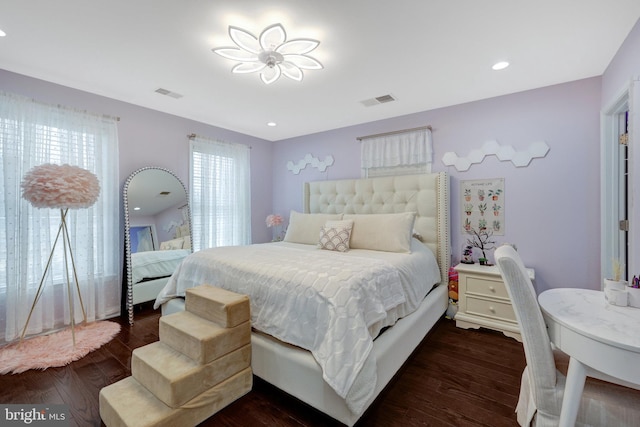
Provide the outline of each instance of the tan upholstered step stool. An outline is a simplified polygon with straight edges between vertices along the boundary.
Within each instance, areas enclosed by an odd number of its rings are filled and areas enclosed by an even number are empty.
[[[206,364],[200,364],[161,342],[157,342],[135,349],[132,356],[131,367],[132,376],[166,405],[173,408],[179,407],[208,389],[218,384],[233,375],[249,367],[251,362],[251,346],[248,344]]]
[[[160,341],[134,350],[131,365],[132,375],[100,390],[100,416],[107,427],[129,426],[133,427],[182,426],[195,426],[252,389],[250,308],[248,297],[210,286],[203,286],[187,290],[186,297],[187,311],[161,317],[159,323]]]
[[[204,285],[194,288],[186,289],[185,302],[185,310],[205,319],[213,322],[225,328],[231,328],[250,320],[250,306],[248,296],[239,294],[220,288],[215,287],[208,285]]]
[[[159,332],[160,341],[194,360],[199,363],[205,364],[220,357],[249,343],[251,339],[251,329],[250,322],[246,321],[232,328],[224,328],[213,322],[204,319],[190,312],[186,311],[160,317]]]
[[[100,414],[105,425],[109,427],[179,427],[195,426],[208,418],[251,390],[252,386],[252,370],[247,368],[191,400],[179,408],[172,408],[166,405],[132,377],[128,377],[120,381],[103,388],[100,393]]]

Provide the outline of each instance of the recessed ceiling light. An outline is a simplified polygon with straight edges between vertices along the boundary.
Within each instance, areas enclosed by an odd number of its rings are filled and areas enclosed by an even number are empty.
[[[501,61],[496,63],[492,66],[493,71],[494,70],[501,70],[506,68],[510,65],[509,62],[505,61]]]
[[[6,33],[2,30],[0,28],[0,37],[5,37],[6,35]]]
[[[274,127],[278,125],[274,122],[269,122],[268,121],[267,126]]]
[[[139,207],[134,207],[134,210],[137,211],[138,211],[142,209]]]

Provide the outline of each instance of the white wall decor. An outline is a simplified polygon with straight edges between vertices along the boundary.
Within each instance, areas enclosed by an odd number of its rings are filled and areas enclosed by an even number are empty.
[[[545,157],[550,148],[544,141],[533,142],[528,148],[523,151],[516,151],[511,145],[500,145],[496,140],[486,141],[480,149],[471,150],[466,157],[460,157],[454,152],[446,152],[442,158],[442,162],[447,166],[453,166],[459,171],[467,171],[472,164],[481,163],[487,155],[494,155],[501,161],[511,161],[515,167],[524,167],[528,166],[532,159]]]
[[[307,165],[317,168],[320,172],[324,172],[328,167],[333,165],[334,159],[332,155],[327,155],[323,161],[320,161],[317,157],[313,157],[309,152],[307,155],[296,164],[294,164],[292,160],[287,162],[287,169],[291,171],[295,174],[299,174],[301,170],[306,168]]]

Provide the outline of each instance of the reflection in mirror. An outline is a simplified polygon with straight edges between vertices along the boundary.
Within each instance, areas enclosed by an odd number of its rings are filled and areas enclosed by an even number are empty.
[[[186,189],[180,179],[172,172],[166,169],[155,167],[146,167],[133,172],[125,182],[123,193],[125,224],[125,252],[126,274],[123,291],[124,307],[127,311],[129,323],[133,324],[134,305],[144,302],[154,300],[182,259],[191,253],[191,237],[190,214]]]
[[[151,225],[130,226],[131,253],[150,251],[154,251],[158,246],[154,239],[156,233],[154,224],[149,224]]]

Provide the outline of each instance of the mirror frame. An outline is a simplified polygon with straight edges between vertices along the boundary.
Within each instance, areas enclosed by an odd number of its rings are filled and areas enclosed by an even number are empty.
[[[171,170],[161,167],[150,166],[141,168],[131,173],[124,183],[123,192],[123,204],[125,228],[124,230],[125,234],[124,238],[125,246],[125,258],[126,280],[123,282],[126,283],[126,298],[124,298],[124,308],[127,312],[129,325],[133,325],[134,319],[133,291],[131,257],[131,249],[130,226],[128,192],[131,181],[139,174],[147,170],[159,170],[170,174],[177,180],[185,191],[187,215],[189,227],[189,233],[192,243],[193,241],[192,225],[191,216],[189,194],[186,187],[181,179]]]

